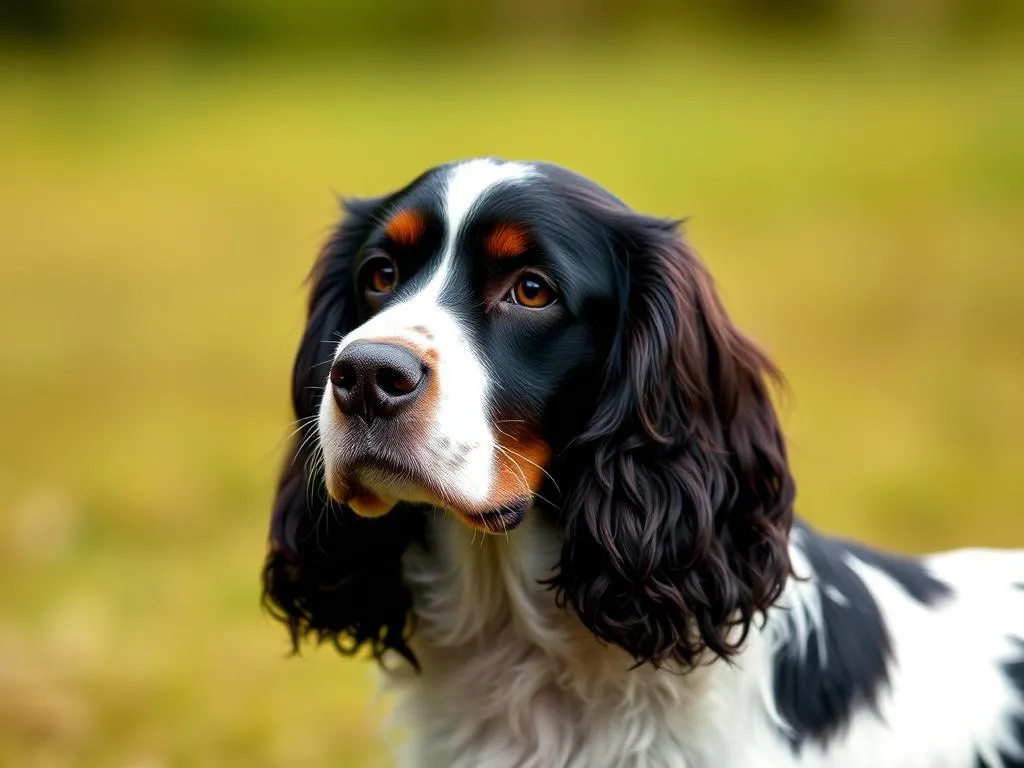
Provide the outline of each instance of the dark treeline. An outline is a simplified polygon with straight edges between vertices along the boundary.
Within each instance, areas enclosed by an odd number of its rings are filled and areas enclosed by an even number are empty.
[[[600,35],[621,33],[635,26],[668,30],[711,27],[827,33],[862,26],[911,28],[943,35],[961,35],[1018,25],[1024,18],[1024,3],[1019,0],[0,0],[0,36],[47,45],[59,45],[115,39],[155,39],[203,45],[289,43],[333,45],[423,41],[432,44],[462,40],[503,38],[513,34]]]

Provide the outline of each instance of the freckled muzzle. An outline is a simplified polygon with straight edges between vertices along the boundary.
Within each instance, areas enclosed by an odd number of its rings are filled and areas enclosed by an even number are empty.
[[[326,484],[330,495],[364,517],[378,517],[400,502],[424,503],[451,511],[466,524],[482,532],[502,534],[522,523],[541,484],[551,449],[517,419],[497,419],[493,424],[486,405],[487,384],[476,376],[468,345],[453,343],[442,331],[431,331],[434,343],[424,346],[425,334],[395,336],[389,329],[388,335],[356,338],[342,344],[328,376],[329,395],[321,402],[320,429]]]

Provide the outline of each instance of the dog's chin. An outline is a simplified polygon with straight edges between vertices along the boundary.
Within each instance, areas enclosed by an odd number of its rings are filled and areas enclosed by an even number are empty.
[[[418,481],[410,470],[366,465],[348,467],[346,471],[327,472],[326,481],[328,493],[336,501],[347,506],[356,514],[365,518],[375,518],[384,516],[399,504],[405,503],[423,505],[452,513],[460,522],[477,531],[500,535],[512,530],[522,523],[530,506],[530,498],[513,499],[505,503],[483,504],[462,504],[450,498],[444,498],[425,481]]]
[[[434,503],[434,496],[417,483],[410,481],[406,472],[394,469],[384,469],[370,465],[359,465],[328,473],[325,479],[329,495],[336,501],[349,507],[353,512],[362,517],[373,518],[380,517],[388,513],[399,503]]]

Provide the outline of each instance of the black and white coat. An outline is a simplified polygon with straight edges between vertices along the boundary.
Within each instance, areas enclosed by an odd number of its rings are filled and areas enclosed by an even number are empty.
[[[795,488],[769,389],[777,372],[764,354],[731,324],[705,268],[671,222],[639,215],[593,183],[554,165],[484,160],[441,165],[388,196],[354,202],[313,268],[308,320],[295,363],[292,398],[300,429],[278,486],[264,575],[265,600],[299,644],[305,637],[332,642],[345,654],[367,650],[381,662],[408,731],[403,764],[431,768],[1024,768],[1024,552],[960,551],[918,559],[897,557],[823,536],[794,518]]]
[[[440,518],[431,526],[432,555],[417,547],[407,555],[406,566],[420,623],[413,641],[423,672],[391,680],[403,693],[400,713],[416,735],[404,764],[412,766],[524,766],[666,768],[1006,768],[1024,767],[1024,584],[1013,582],[1024,573],[1024,553],[966,550],[917,559],[895,557],[827,537],[802,524],[793,530],[791,547],[795,576],[730,662],[718,660],[681,674],[648,666],[630,669],[630,659],[618,648],[600,645],[536,583],[560,549],[557,534],[529,518],[506,538],[476,538],[455,520]]]

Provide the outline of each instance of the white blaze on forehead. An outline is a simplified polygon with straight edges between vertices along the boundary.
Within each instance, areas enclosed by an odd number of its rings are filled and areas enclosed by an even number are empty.
[[[477,159],[455,165],[449,170],[443,202],[444,234],[442,257],[436,272],[421,292],[435,298],[440,294],[449,273],[464,226],[474,208],[492,188],[499,184],[524,180],[535,173],[533,167],[522,163],[500,162],[488,159]]]
[[[449,242],[454,242],[462,226],[471,210],[490,188],[503,182],[522,180],[534,174],[534,168],[526,164],[509,162],[501,163],[488,159],[477,159],[454,166],[449,173],[447,188],[445,198],[445,216]]]

